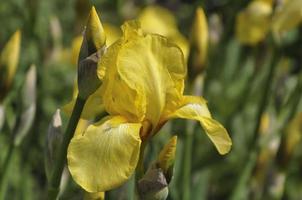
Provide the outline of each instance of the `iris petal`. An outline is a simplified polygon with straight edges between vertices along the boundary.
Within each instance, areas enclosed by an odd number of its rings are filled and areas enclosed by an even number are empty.
[[[176,111],[170,114],[167,118],[178,118],[193,119],[199,121],[201,125],[210,139],[214,144],[216,148],[220,154],[224,154],[228,153],[231,147],[232,143],[230,138],[225,128],[217,121],[213,119],[212,118],[207,106],[205,100],[201,98],[188,96],[185,96],[183,102]]]
[[[141,142],[139,135],[141,124],[137,123],[128,123],[124,117],[116,116],[103,120],[97,124],[89,126],[84,135],[76,135],[71,141],[68,148],[68,153],[67,157],[69,170],[75,181],[88,192],[96,192],[107,191],[124,183],[131,175],[136,167],[139,155],[139,151]]]

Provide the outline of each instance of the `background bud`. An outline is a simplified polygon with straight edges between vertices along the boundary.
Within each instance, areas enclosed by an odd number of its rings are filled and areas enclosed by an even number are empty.
[[[5,116],[5,109],[3,105],[0,105],[0,132],[1,130],[4,122]]]
[[[28,133],[34,121],[35,114],[36,110],[36,84],[37,74],[35,65],[32,65],[28,71],[26,75],[25,81],[23,87],[22,86],[21,96],[20,98],[22,103],[22,107],[21,116],[17,118],[15,137],[15,138],[14,142],[17,147],[21,142]]]
[[[46,148],[47,146],[45,153],[45,162],[46,174],[49,179],[50,177],[54,163],[56,159],[56,155],[59,148],[61,144],[62,140],[62,122],[61,118],[60,111],[58,108],[53,116],[51,122],[49,125],[47,133],[46,142]]]
[[[190,38],[190,44],[189,65],[189,74],[191,77],[201,72],[203,69],[206,62],[207,53],[208,45],[208,26],[206,17],[204,11],[200,6],[196,11],[194,20],[191,31]]]
[[[2,101],[11,86],[12,81],[14,77],[18,63],[19,57],[21,38],[21,33],[18,29],[9,40],[3,49],[1,53],[0,60],[0,102]]]

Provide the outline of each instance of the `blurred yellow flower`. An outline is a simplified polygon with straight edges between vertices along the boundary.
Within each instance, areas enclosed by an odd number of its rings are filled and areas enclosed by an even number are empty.
[[[89,126],[83,135],[75,135],[69,145],[67,158],[70,172],[76,182],[88,192],[96,192],[107,191],[124,183],[131,175],[135,169],[139,158],[141,145],[149,140],[169,119],[176,118],[194,119],[199,121],[205,132],[214,144],[220,154],[225,154],[230,150],[231,140],[225,128],[218,122],[213,119],[207,107],[206,101],[201,97],[187,96],[183,95],[186,67],[183,52],[166,38],[156,34],[144,34],[137,21],[126,22],[122,27],[123,31],[123,37],[108,48],[99,63],[98,70],[98,76],[103,82],[100,88],[101,99],[109,116],[104,118],[99,122]],[[93,108],[95,105],[87,105]]]
[[[285,131],[285,135],[286,134],[281,141],[280,150],[281,148],[284,159],[288,159],[292,154],[293,153],[295,148],[299,143],[301,141],[302,131],[302,114],[301,112],[295,116],[290,122]]]
[[[141,23],[141,26],[144,32],[149,33],[153,33],[161,35],[167,37],[171,42],[175,43],[180,47],[184,54],[185,59],[189,58],[188,57],[189,51],[189,44],[187,40],[179,31],[177,26],[177,22],[173,14],[168,10],[162,7],[158,6],[149,6],[144,9],[141,12],[138,18]]]
[[[289,0],[281,7],[279,11],[277,11],[273,18],[272,25],[273,32],[276,34],[280,34],[281,33],[292,29],[300,24],[302,20],[302,0]]]
[[[15,75],[19,59],[20,46],[21,40],[21,34],[20,30],[17,30],[11,37],[3,49],[0,55],[0,102],[4,101],[3,100],[10,88],[14,77]]]
[[[255,45],[265,39],[266,36],[270,29],[272,9],[272,3],[271,1],[261,0],[253,0],[248,6],[248,7],[243,10],[237,15],[236,22],[236,36],[239,41],[243,44],[250,45]]]
[[[104,30],[106,34],[107,38],[106,41],[106,45],[109,46],[119,39],[122,35],[122,33],[119,27],[116,27],[115,25],[108,23],[103,23]]]
[[[70,61],[72,65],[76,67],[78,63],[78,59],[80,51],[81,46],[83,41],[83,36],[79,36],[75,37],[72,41],[71,48],[71,54]]]
[[[206,61],[208,48],[208,28],[207,19],[205,15],[204,10],[200,7],[198,7],[196,11],[195,17],[192,28],[190,38],[190,57],[189,62],[190,60],[190,64],[189,66],[193,69],[188,69],[192,71],[192,73],[197,74],[202,70]]]

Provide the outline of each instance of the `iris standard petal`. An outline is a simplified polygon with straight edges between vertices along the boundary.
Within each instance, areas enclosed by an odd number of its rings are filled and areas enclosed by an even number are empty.
[[[130,121],[135,122],[142,121],[145,115],[145,101],[143,96],[134,88],[129,87],[124,80],[123,81],[117,71],[117,57],[120,51],[121,46],[123,41],[119,40],[111,46],[109,47],[107,51],[102,58],[98,66],[98,74],[99,78],[104,78],[103,83],[101,87],[104,105],[107,112],[111,115],[121,115],[125,117]]]
[[[89,192],[96,192],[107,191],[124,183],[132,174],[137,164],[141,140],[139,135],[141,124],[137,123],[128,123],[125,118],[119,116],[115,116],[94,125],[89,126],[84,135],[76,135],[69,144],[67,157],[69,170],[74,180],[84,189]]]
[[[179,101],[183,91],[184,80],[186,75],[186,70],[184,58],[182,52],[177,46],[172,44],[165,38],[161,36],[152,34],[144,35],[140,30],[138,21],[131,21],[126,23],[122,26],[123,32],[123,37],[118,41],[108,48],[101,60],[98,67],[98,77],[104,79],[102,87],[103,89],[104,102],[107,112],[114,115],[121,115],[134,122],[148,120],[155,126],[158,121],[160,116],[167,102],[175,102]]]
[[[214,144],[220,154],[224,154],[228,153],[231,147],[232,143],[230,138],[225,128],[217,121],[212,118],[207,106],[205,100],[200,97],[184,96],[183,103],[179,105],[178,109],[162,119],[166,120],[169,118],[178,118],[193,119],[199,121],[201,125],[205,131],[208,136]]]
[[[153,125],[157,123],[162,112],[166,104],[166,97],[168,93],[182,93],[175,88],[182,90],[183,88],[179,86],[184,79],[186,72],[183,55],[180,49],[176,46],[168,42],[167,39],[158,35],[147,35],[145,36],[139,36],[134,40],[132,40],[122,45],[117,58],[117,69],[121,79],[125,81],[127,85],[137,91],[142,95],[146,105],[146,114],[145,118],[151,121]]]

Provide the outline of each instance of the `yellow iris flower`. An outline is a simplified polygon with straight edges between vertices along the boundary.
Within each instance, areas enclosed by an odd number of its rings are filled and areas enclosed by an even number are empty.
[[[280,34],[280,33],[288,31],[298,26],[302,21],[302,0],[289,0],[284,4],[278,12],[274,15],[272,24],[272,28],[275,34]]]
[[[120,28],[108,23],[101,24],[100,20],[94,8],[94,7],[91,9],[91,13],[89,17],[93,17],[94,18],[89,21],[94,21],[96,22],[92,25],[98,27],[103,27],[104,31],[106,34],[106,45],[108,46],[110,45],[120,38],[121,34],[121,32]],[[82,114],[82,118],[86,119],[90,119],[94,117],[101,112],[104,111],[103,106],[101,102],[99,91],[88,97],[86,105],[95,105],[95,107],[87,106],[85,106]],[[78,36],[73,40],[72,45],[71,55],[71,59],[70,59],[73,65],[77,66],[80,51],[83,40],[83,36]],[[75,81],[73,94],[72,99],[69,103],[64,106],[63,109],[64,112],[69,114],[71,113],[75,103],[76,98],[78,94],[78,90],[77,81]],[[94,25],[98,23],[102,25]]]
[[[220,154],[226,154],[231,149],[231,140],[226,130],[220,123],[213,119],[208,109],[206,102],[202,97],[188,96],[183,95],[184,85],[187,70],[183,53],[179,48],[164,37],[156,34],[144,34],[137,21],[129,21],[122,26],[123,36],[106,50],[98,65],[98,75],[102,82],[99,94],[106,111],[110,114],[99,122],[88,127],[84,134],[75,135],[69,144],[67,157],[69,169],[74,180],[88,192],[98,192],[110,190],[124,183],[131,176],[135,169],[139,158],[141,144],[147,142],[169,119],[176,118],[192,119],[199,121],[203,129],[215,146]],[[87,105],[93,109],[94,105]]]
[[[243,44],[251,45],[255,45],[265,39],[266,36],[270,29],[272,9],[272,3],[271,1],[263,0],[254,0],[249,4],[247,8],[246,8],[237,15],[236,22],[236,36],[239,41]]]

